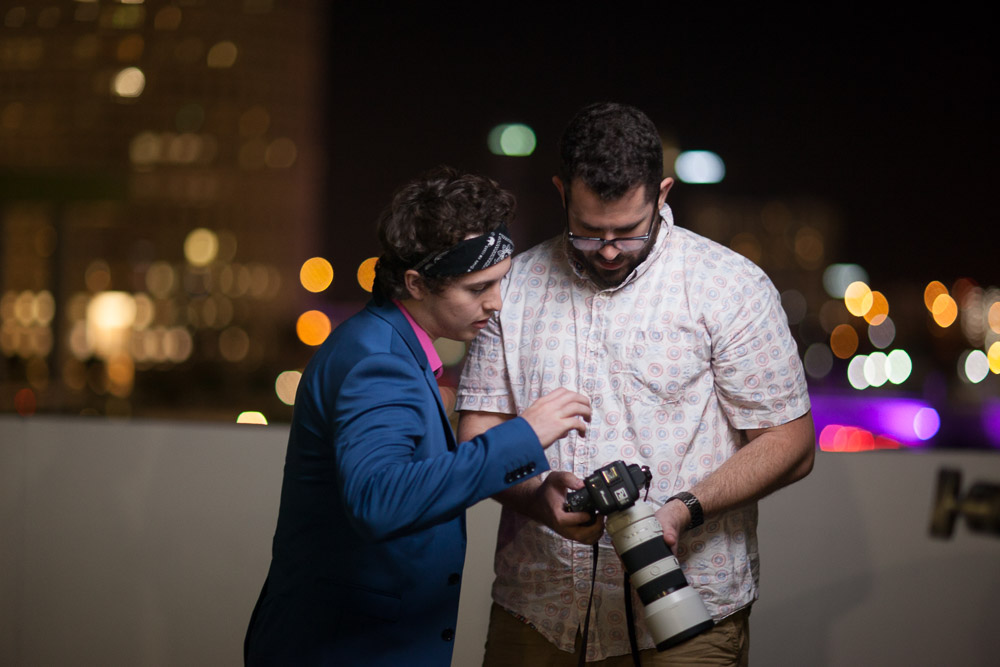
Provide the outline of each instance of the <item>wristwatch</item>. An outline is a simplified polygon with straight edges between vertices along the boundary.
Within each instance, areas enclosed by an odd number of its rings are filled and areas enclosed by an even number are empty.
[[[691,529],[702,525],[704,521],[703,509],[698,499],[692,494],[686,491],[682,491],[669,498],[666,502],[673,500],[679,500],[685,504],[688,508],[690,513],[691,519],[686,529]]]

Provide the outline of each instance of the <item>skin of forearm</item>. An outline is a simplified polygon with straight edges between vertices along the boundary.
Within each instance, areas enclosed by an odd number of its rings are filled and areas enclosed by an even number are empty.
[[[749,442],[743,446],[717,470],[694,486],[690,492],[697,497],[706,516],[720,513],[758,500],[777,490],[806,476],[812,469],[815,447],[815,438],[811,413],[807,414],[782,426],[748,432]]]

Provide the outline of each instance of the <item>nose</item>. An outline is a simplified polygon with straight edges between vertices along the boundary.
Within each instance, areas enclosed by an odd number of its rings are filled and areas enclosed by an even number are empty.
[[[485,310],[491,313],[500,311],[502,306],[502,300],[499,281],[488,289],[483,304]]]
[[[620,252],[613,244],[607,244],[598,251],[601,256],[607,261],[612,261],[617,258]]]

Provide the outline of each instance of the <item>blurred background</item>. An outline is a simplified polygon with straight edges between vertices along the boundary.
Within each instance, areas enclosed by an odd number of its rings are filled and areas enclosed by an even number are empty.
[[[832,451],[911,448],[1000,449],[1000,295],[995,218],[986,185],[995,181],[994,54],[981,23],[952,32],[931,22],[875,25],[858,17],[761,17],[750,13],[684,15],[652,2],[573,4],[351,3],[314,0],[9,0],[0,5],[0,411],[30,417],[45,414],[259,423],[289,422],[299,375],[317,345],[367,300],[377,248],[373,223],[395,188],[429,168],[444,163],[492,176],[519,198],[515,237],[521,250],[561,232],[563,217],[551,181],[561,129],[577,109],[590,101],[615,100],[642,108],[660,129],[676,222],[748,256],[768,272],[780,292],[809,377],[821,449]],[[449,370],[441,380],[443,398],[452,401],[465,346],[438,341]]]

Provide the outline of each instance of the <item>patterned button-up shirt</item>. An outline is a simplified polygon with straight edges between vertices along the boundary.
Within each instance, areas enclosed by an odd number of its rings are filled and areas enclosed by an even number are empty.
[[[648,258],[618,288],[600,289],[576,266],[562,235],[517,256],[503,286],[503,309],[472,343],[458,392],[457,410],[519,414],[539,397],[561,386],[588,395],[594,413],[585,437],[573,432],[546,450],[552,470],[571,471],[581,478],[616,459],[650,466],[653,477],[649,500],[657,506],[714,472],[746,442],[742,430],[783,424],[805,414],[810,408],[803,371],[777,292],[765,274],[749,260],[720,245],[673,224],[671,210],[664,205],[658,237]],[[578,627],[582,627],[591,584],[592,548],[564,539],[546,527],[504,507],[498,538],[493,595],[497,603],[525,620],[562,649],[572,652]],[[757,506],[753,504],[715,516],[682,536],[677,554],[685,574],[717,620],[756,600],[758,575]],[[624,609],[622,567],[606,533],[601,544],[588,647],[588,661],[630,652]],[[640,647],[654,645],[642,622],[641,603],[634,597]]]

